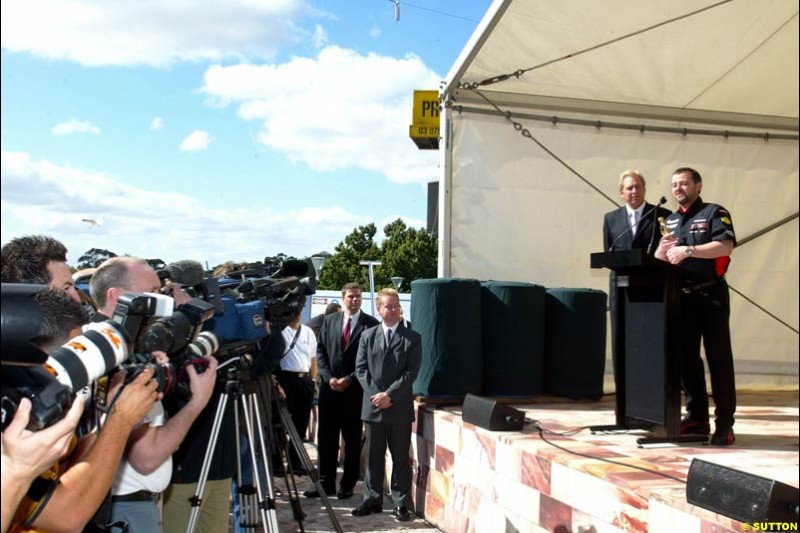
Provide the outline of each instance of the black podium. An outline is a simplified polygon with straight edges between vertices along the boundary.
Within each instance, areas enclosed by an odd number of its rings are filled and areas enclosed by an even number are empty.
[[[637,439],[637,444],[696,442],[707,440],[707,435],[680,435],[681,402],[679,373],[680,323],[681,269],[646,254],[644,248],[624,251],[591,253],[591,268],[608,268],[616,273],[616,373],[616,426],[596,426],[593,430],[616,429],[652,429],[658,436]]]

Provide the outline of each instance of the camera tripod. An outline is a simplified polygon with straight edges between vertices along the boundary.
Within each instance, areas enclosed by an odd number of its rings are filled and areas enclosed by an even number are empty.
[[[233,518],[245,527],[254,531],[262,523],[264,532],[275,533],[279,531],[276,511],[275,490],[272,473],[271,456],[267,450],[264,427],[270,428],[270,440],[275,446],[281,461],[285,460],[286,484],[294,516],[302,533],[305,514],[302,510],[293,474],[293,468],[288,446],[292,446],[301,463],[299,467],[308,474],[319,492],[336,533],[343,532],[320,483],[318,471],[312,464],[285,404],[278,394],[269,377],[256,380],[235,377],[227,380],[219,401],[195,494],[190,500],[192,509],[187,528],[187,533],[194,533],[205,487],[228,400],[233,397],[235,404],[233,409],[236,429],[237,481],[239,489],[239,515]],[[242,483],[240,413],[245,424],[253,482],[255,487]],[[276,428],[271,422],[269,399],[273,399],[280,415],[280,428]],[[283,429],[286,439],[275,434],[276,429]],[[257,452],[261,452],[261,465],[257,460]],[[262,411],[266,416],[266,421],[262,416]],[[262,487],[262,477],[266,486]]]

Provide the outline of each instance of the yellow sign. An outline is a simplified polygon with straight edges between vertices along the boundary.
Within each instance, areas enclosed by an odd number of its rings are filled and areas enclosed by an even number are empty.
[[[414,103],[412,117],[412,123],[410,127],[409,134],[412,139],[420,149],[437,149],[439,136],[440,123],[439,114],[439,100],[438,91],[420,90],[414,90]]]
[[[438,91],[414,90],[414,103],[412,124],[418,125],[436,126],[438,130],[439,122],[439,100]]]

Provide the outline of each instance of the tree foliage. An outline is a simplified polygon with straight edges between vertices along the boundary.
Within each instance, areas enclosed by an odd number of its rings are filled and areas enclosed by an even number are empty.
[[[384,227],[385,240],[380,246],[375,242],[376,226],[372,224],[358,227],[335,248],[335,252],[325,263],[321,273],[319,288],[327,290],[338,290],[347,282],[358,281],[365,290],[369,290],[368,268],[359,264],[360,261],[373,260],[381,261],[382,265],[374,268],[375,290],[393,286],[391,278],[396,276],[404,278],[400,291],[409,292],[411,280],[433,278],[437,275],[437,240],[423,229],[410,228],[399,218]]]
[[[368,273],[366,268],[359,265],[360,260],[379,260],[380,250],[374,240],[377,229],[374,223],[357,228],[340,243],[336,246],[334,254],[329,258],[322,269],[319,285],[319,289],[338,290],[346,283],[355,281],[368,288]]]
[[[435,278],[437,274],[437,260],[438,246],[436,238],[428,234],[424,228],[416,229],[408,227],[400,218],[384,227],[384,233],[386,237],[381,247],[382,265],[377,268],[375,278],[376,288],[393,287],[391,277],[404,277],[400,292],[410,292],[410,285],[413,280]]]
[[[84,253],[78,260],[77,270],[80,270],[88,268],[95,268],[101,265],[105,261],[118,255],[116,253],[103,249],[91,248]]]

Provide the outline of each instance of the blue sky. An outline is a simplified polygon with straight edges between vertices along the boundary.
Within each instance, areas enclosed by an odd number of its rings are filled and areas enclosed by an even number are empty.
[[[23,234],[50,234],[66,243],[72,263],[90,247],[168,261],[194,259],[214,265],[227,260],[252,261],[281,252],[302,257],[333,248],[356,226],[373,222],[380,227],[399,216],[416,228],[426,224],[426,183],[438,179],[438,152],[418,150],[408,136],[414,89],[437,89],[490,5],[490,0],[418,0],[400,3],[400,20],[395,22],[392,0],[165,0],[161,1],[7,0],[2,1],[2,242]]]

